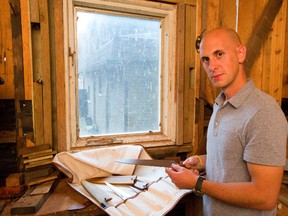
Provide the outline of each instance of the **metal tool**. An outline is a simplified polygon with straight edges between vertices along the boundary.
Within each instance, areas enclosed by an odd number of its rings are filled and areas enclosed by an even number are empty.
[[[149,166],[166,167],[171,167],[172,164],[176,164],[177,163],[173,160],[162,160],[144,159],[123,159],[119,160],[115,160],[115,162],[128,164],[141,165]]]
[[[104,183],[116,194],[123,200],[125,201],[126,200],[132,196],[130,195],[124,191],[113,185],[107,182]]]
[[[104,191],[98,186],[85,180],[84,179],[81,183],[84,188],[98,201],[103,208],[106,208],[110,206],[108,203],[112,198],[111,196]]]
[[[88,179],[89,182],[100,184],[104,184],[105,182],[105,181],[111,184],[124,185],[132,185],[136,182],[137,176],[109,176],[107,177],[100,177]]]
[[[129,164],[138,165],[148,166],[165,167],[171,167],[173,163],[174,164],[178,164],[173,160],[163,160],[145,159],[123,159],[119,160],[114,160],[114,162]],[[188,164],[179,164],[179,165],[188,169],[192,169],[194,167]]]

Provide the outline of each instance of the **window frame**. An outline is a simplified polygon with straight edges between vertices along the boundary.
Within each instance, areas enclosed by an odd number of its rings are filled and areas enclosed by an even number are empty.
[[[66,105],[66,119],[67,149],[71,149],[81,147],[90,147],[101,146],[111,144],[140,144],[145,147],[170,146],[175,145],[177,140],[184,139],[178,137],[183,135],[177,128],[177,123],[179,120],[178,110],[184,105],[177,103],[178,90],[181,90],[181,84],[177,78],[177,62],[178,58],[176,58],[177,52],[177,5],[167,4],[154,2],[131,0],[111,0],[107,1],[99,0],[76,0],[72,1],[68,0],[64,0],[64,47],[68,52],[65,57],[65,67]],[[161,67],[161,97],[160,101],[161,111],[161,132],[151,132],[145,133],[97,136],[81,138],[77,138],[77,122],[78,117],[76,105],[77,101],[77,61],[76,30],[74,24],[76,21],[74,16],[75,10],[74,6],[79,7],[91,7],[99,9],[112,10],[122,12],[129,12],[135,14],[161,17],[163,19],[161,25],[162,30],[161,53],[162,62]]]

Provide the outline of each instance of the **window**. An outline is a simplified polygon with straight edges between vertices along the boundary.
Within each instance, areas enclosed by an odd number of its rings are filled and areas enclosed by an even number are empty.
[[[77,31],[78,69],[78,107],[79,115],[78,117],[79,137],[102,135],[140,133],[152,131],[155,132],[160,132],[160,111],[159,107],[160,103],[160,71],[161,23],[160,19],[135,17],[121,13],[112,14],[104,11],[94,11],[81,8],[76,8],[77,23],[76,27]],[[89,87],[93,86],[93,91],[90,91],[89,102],[87,96]]]
[[[176,6],[167,4],[145,1],[86,0],[78,1],[64,1],[67,7],[66,34],[67,38],[66,45],[69,52],[67,56],[67,68],[68,74],[66,82],[68,89],[67,100],[69,109],[66,114],[69,127],[68,131],[71,147],[85,146],[121,143],[130,143],[154,146],[163,145],[174,145],[177,134],[176,126],[177,122],[176,87]]]

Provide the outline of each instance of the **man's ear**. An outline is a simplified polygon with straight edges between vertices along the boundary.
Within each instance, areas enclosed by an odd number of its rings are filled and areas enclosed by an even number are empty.
[[[247,47],[244,45],[240,45],[238,48],[238,56],[239,62],[240,64],[244,63],[244,62],[246,58]]]

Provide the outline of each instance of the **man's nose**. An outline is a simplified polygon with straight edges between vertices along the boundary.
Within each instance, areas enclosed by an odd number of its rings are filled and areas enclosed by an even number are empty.
[[[217,63],[216,64],[216,59],[215,61],[212,57],[209,62],[209,66],[208,67],[209,71],[214,71],[216,67]]]

